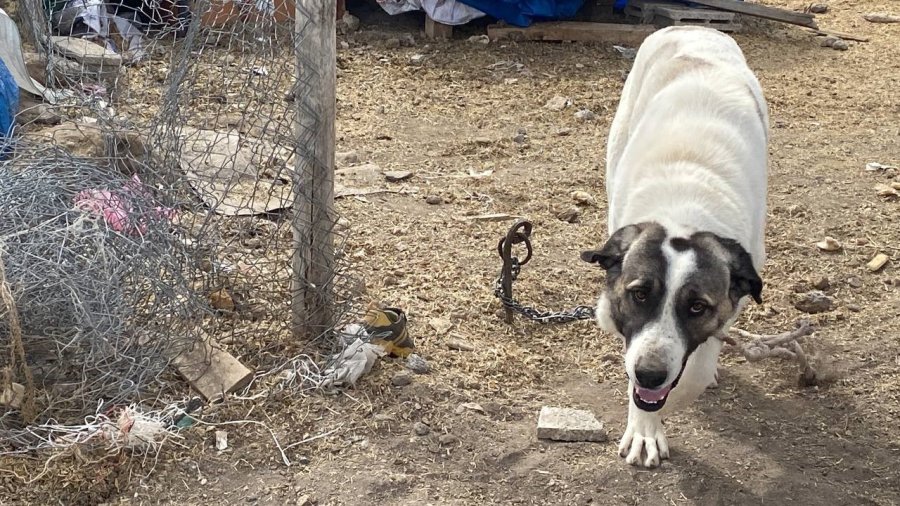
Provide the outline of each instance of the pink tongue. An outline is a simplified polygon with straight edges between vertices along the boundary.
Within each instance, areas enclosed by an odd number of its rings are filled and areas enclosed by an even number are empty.
[[[664,398],[668,393],[671,389],[671,386],[668,386],[658,390],[652,390],[639,387],[635,387],[637,394],[642,400],[647,401],[658,401]]]

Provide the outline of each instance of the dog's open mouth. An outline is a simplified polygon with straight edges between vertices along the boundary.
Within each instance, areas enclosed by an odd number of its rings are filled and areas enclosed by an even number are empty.
[[[649,412],[654,412],[660,410],[665,404],[669,394],[677,385],[681,377],[684,370],[684,363],[680,372],[673,382],[667,386],[660,389],[653,390],[635,386],[633,390],[633,398],[636,405],[639,409]]]

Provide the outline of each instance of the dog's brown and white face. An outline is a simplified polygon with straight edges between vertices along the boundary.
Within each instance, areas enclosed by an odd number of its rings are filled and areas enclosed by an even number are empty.
[[[624,337],[626,371],[635,388],[632,394],[637,407],[646,411],[656,411],[662,408],[670,391],[677,383],[692,352],[708,339],[716,335],[737,316],[745,296],[750,295],[757,303],[761,302],[762,283],[746,250],[735,241],[704,232],[693,233],[687,236],[674,234],[655,222],[625,226],[614,233],[600,250],[584,251],[581,256],[584,261],[598,264],[607,271],[606,289],[598,301],[597,317],[601,327]]]

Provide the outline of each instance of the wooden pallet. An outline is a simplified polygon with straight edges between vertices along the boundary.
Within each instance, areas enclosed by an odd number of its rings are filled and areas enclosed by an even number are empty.
[[[645,24],[653,24],[661,28],[668,26],[706,26],[725,32],[739,32],[742,26],[736,19],[735,13],[705,8],[689,7],[683,4],[642,0],[631,0],[625,9],[625,13],[640,20]]]

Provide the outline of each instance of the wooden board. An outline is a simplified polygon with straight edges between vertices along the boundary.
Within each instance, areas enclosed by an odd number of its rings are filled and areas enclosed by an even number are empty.
[[[443,24],[433,20],[430,16],[426,16],[425,29],[426,36],[431,39],[452,39],[453,26]]]
[[[729,0],[691,0],[692,3],[723,10],[802,26],[816,29],[818,27],[813,14],[808,13],[796,12],[766,6],[745,1]]]
[[[185,377],[193,388],[203,396],[207,402],[218,400],[225,394],[234,392],[246,386],[253,379],[253,372],[241,363],[233,356],[220,348],[214,342],[197,342],[193,348],[185,351],[173,360],[173,364],[180,374]]]
[[[836,37],[847,40],[851,40],[861,42],[868,42],[870,39],[864,36],[860,36],[844,32],[826,29],[811,29],[811,32],[817,35],[826,36],[831,36]]]
[[[549,41],[571,41],[612,43],[633,46],[639,46],[645,38],[655,31],[655,27],[644,25],[580,22],[538,22],[526,28],[497,24],[488,26],[487,31],[490,39],[507,39]]]

